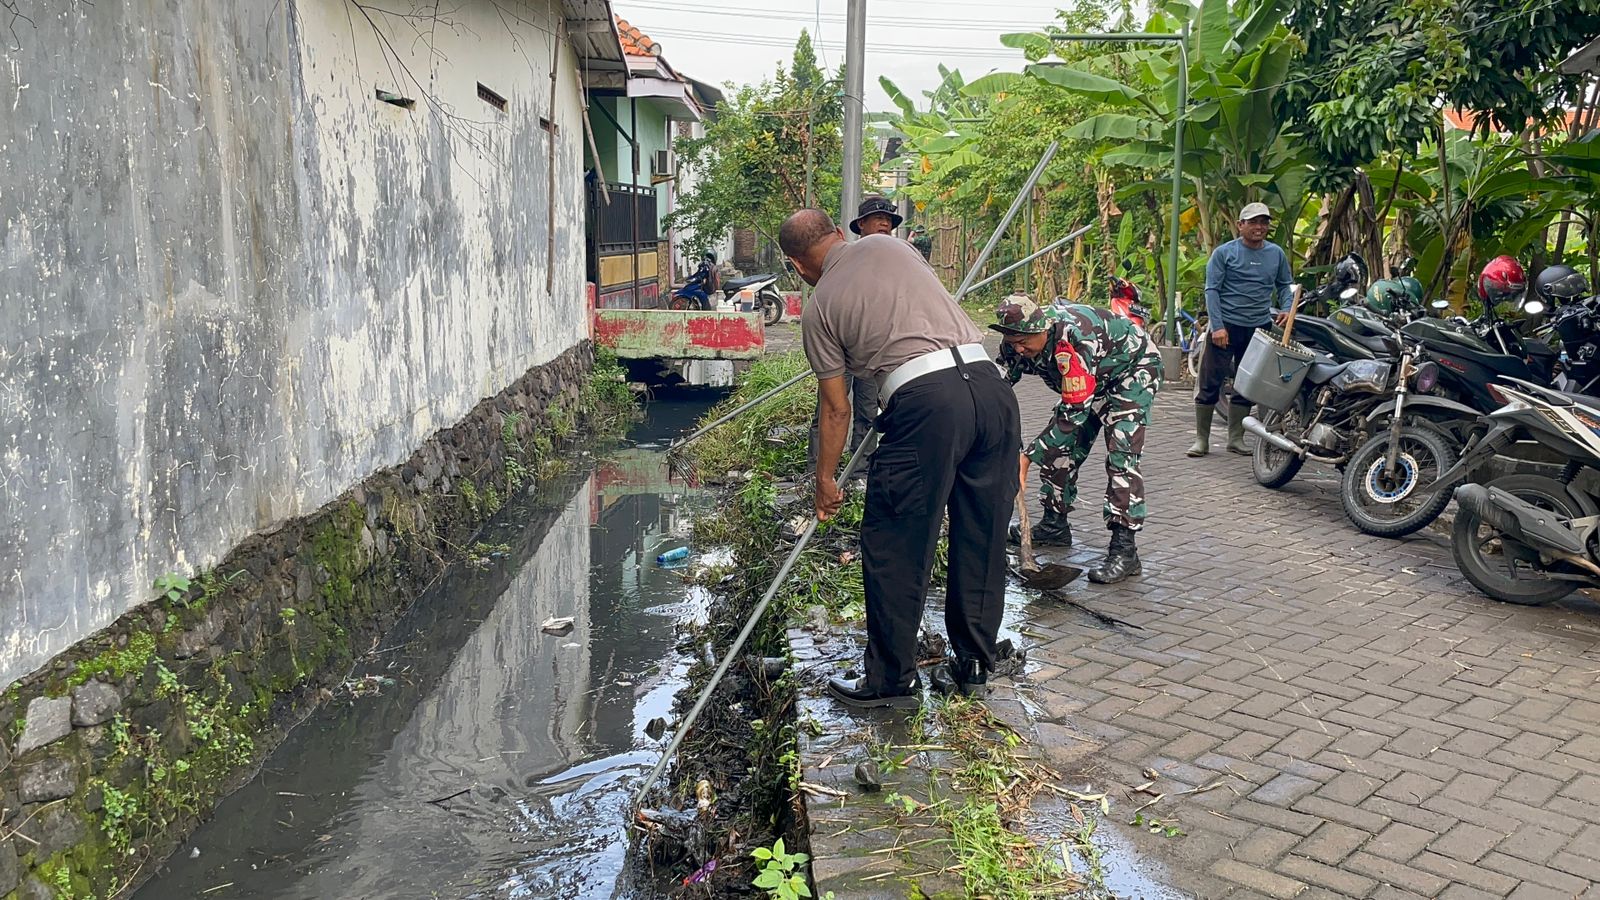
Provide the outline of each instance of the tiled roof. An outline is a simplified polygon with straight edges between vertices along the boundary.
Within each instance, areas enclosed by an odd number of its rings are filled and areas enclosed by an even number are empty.
[[[637,28],[618,16],[616,22],[624,53],[630,56],[652,57],[659,56],[661,52],[661,46]]]
[[[1472,130],[1479,125],[1482,114],[1476,111],[1447,108],[1444,112],[1445,119],[1449,126],[1457,130],[1466,131]],[[1568,109],[1563,112],[1561,119],[1561,128],[1570,130],[1576,116],[1576,110]],[[1501,133],[1499,129],[1495,129],[1496,133]]]

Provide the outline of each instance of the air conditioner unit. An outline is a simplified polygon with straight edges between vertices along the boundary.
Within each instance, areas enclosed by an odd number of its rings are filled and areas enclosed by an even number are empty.
[[[672,155],[669,149],[656,150],[653,156],[651,166],[651,174],[658,177],[669,178],[674,176]]]

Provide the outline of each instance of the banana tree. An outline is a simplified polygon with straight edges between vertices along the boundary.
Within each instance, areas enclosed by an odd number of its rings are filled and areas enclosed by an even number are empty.
[[[1231,212],[1249,201],[1264,200],[1279,208],[1283,242],[1292,243],[1293,229],[1305,205],[1307,166],[1296,145],[1279,131],[1273,107],[1293,60],[1294,44],[1271,2],[1234,17],[1225,0],[1204,0],[1197,11],[1181,3],[1156,11],[1145,27],[1146,34],[1172,34],[1190,14],[1196,18],[1188,71],[1191,104],[1185,114],[1183,166],[1203,243],[1209,247],[1230,233]],[[1171,168],[1173,160],[1173,127],[1178,105],[1179,58],[1169,48],[1134,47],[1065,65],[1039,61],[1026,68],[1026,76],[1093,100],[1108,108],[1068,128],[1067,135],[1099,144],[1101,163],[1152,171]],[[1040,56],[1055,51],[1051,33],[1002,36],[1002,42]],[[1164,186],[1152,179],[1126,187],[1119,199]]]

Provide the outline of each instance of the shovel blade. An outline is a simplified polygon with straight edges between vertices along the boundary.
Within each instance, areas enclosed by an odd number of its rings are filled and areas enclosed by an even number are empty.
[[[1044,565],[1035,571],[1019,570],[1016,573],[1021,583],[1027,588],[1039,590],[1053,590],[1061,588],[1075,580],[1083,574],[1083,569],[1066,565],[1050,563]]]

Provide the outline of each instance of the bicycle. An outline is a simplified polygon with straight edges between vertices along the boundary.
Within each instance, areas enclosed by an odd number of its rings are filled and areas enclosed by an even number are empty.
[[[1204,313],[1197,317],[1179,306],[1176,327],[1179,347],[1183,356],[1185,368],[1191,378],[1198,380],[1203,349],[1208,338],[1207,318]],[[1153,324],[1148,330],[1149,336],[1159,345],[1164,343],[1166,323],[1162,321]]]

